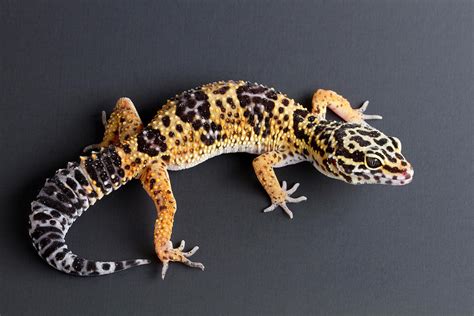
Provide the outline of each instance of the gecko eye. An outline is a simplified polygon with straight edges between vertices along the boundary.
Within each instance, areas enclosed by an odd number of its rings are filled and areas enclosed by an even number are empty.
[[[367,167],[371,169],[376,169],[383,165],[382,164],[381,160],[375,157],[371,156],[366,156],[365,160]]]

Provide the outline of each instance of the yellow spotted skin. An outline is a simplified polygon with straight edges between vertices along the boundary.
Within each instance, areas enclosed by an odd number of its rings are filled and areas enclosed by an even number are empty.
[[[304,161],[312,163],[316,169],[328,176],[352,184],[382,184],[401,185],[409,183],[413,176],[413,169],[401,153],[401,143],[397,138],[387,136],[367,124],[365,120],[382,118],[376,115],[364,115],[367,102],[359,109],[353,109],[345,98],[330,90],[318,90],[314,93],[310,110],[275,89],[258,84],[244,81],[222,81],[204,85],[184,92],[167,101],[147,126],[143,125],[131,100],[127,98],[120,98],[106,125],[104,137],[101,143],[90,147],[101,149],[81,158],[81,167],[87,178],[83,187],[90,197],[91,203],[134,178],[140,179],[145,190],[154,201],[157,211],[154,233],[155,252],[163,264],[162,277],[164,278],[170,262],[180,262],[192,267],[204,269],[202,264],[188,259],[198,248],[185,252],[184,240],[179,247],[174,248],[171,240],[176,204],[167,170],[178,170],[188,168],[223,153],[246,152],[258,155],[253,163],[257,178],[270,197],[271,205],[263,211],[268,212],[280,206],[291,219],[293,215],[287,204],[307,200],[304,196],[292,197],[299,184],[289,188],[284,180],[281,185],[273,169]],[[325,118],[328,107],[344,121],[329,121]]]

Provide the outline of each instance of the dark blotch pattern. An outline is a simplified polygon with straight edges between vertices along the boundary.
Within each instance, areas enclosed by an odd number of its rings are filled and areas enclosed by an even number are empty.
[[[275,102],[278,98],[278,92],[271,88],[254,83],[247,82],[236,89],[237,97],[241,107],[245,109],[244,114],[243,114],[247,121],[254,129],[254,133],[263,137],[267,137],[271,133],[270,128],[270,119],[273,115],[273,111],[275,107]]]
[[[151,127],[147,127],[138,135],[137,139],[138,147],[138,151],[148,154],[150,156],[157,156],[160,152],[162,153],[167,150],[166,137],[160,133],[160,131]]]

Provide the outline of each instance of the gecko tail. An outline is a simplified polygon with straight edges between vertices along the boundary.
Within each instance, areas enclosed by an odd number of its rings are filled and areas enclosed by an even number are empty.
[[[105,275],[124,270],[134,267],[151,263],[151,261],[146,259],[141,259],[117,261],[97,261],[85,259],[80,257],[69,250],[64,238],[60,232],[56,230],[54,226],[42,226],[35,229],[33,233],[33,246],[37,249],[38,253],[49,265],[58,270],[71,275],[82,276],[96,276]],[[45,213],[36,213],[36,215],[41,214],[46,215]],[[35,238],[37,235],[39,238]]]
[[[72,275],[85,276],[104,275],[128,269],[132,267],[148,264],[152,261],[145,259],[141,259],[118,261],[95,261],[82,258],[70,251],[65,241],[66,234],[76,219],[100,198],[118,188],[126,182],[121,165],[120,158],[113,146],[103,149],[99,152],[93,152],[90,157],[82,157],[88,161],[84,167],[77,162],[70,162],[65,169],[59,169],[52,178],[47,179],[37,197],[31,204],[31,212],[29,216],[29,234],[33,245],[41,257],[50,265],[58,270]]]

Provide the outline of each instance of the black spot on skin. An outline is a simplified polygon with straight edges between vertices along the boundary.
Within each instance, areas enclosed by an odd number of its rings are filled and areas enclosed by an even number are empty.
[[[125,175],[125,174],[123,169],[119,169],[117,172],[120,177],[124,177]]]
[[[176,129],[178,132],[182,132],[183,131],[183,127],[179,124],[176,125]]]
[[[116,271],[123,270],[124,267],[122,262],[116,262],[115,265],[116,266],[115,269]]]
[[[366,136],[370,136],[368,137],[375,138],[381,136],[381,134],[377,131],[372,131],[358,130],[357,132],[361,135]]]
[[[138,264],[136,260],[127,260],[125,263],[126,266],[131,267],[137,266]]]
[[[109,270],[111,266],[110,265],[109,263],[103,263],[102,265],[102,269],[105,270]]]
[[[56,188],[53,186],[47,186],[43,187],[43,192],[50,196],[51,196],[56,192]]]
[[[224,86],[222,87],[217,90],[213,91],[214,94],[224,94],[231,88],[227,86]]]
[[[45,238],[41,239],[39,243],[38,242],[39,249],[42,250],[46,247],[51,243],[51,239],[47,237],[43,237]]]
[[[58,261],[60,261],[64,259],[66,254],[65,252],[58,252],[55,256],[55,260]]]
[[[341,176],[345,179],[347,183],[352,183],[352,179],[351,177],[344,174],[341,174]]]
[[[359,176],[360,179],[370,180],[371,179],[370,176],[367,175],[367,174],[360,172],[356,172],[355,175]]]
[[[163,124],[165,127],[169,127],[170,123],[170,117],[167,115],[165,115],[162,119]]]
[[[207,119],[211,118],[210,117],[210,106],[209,102],[205,101],[199,108],[198,106],[198,111],[202,118]]]
[[[352,140],[359,144],[359,146],[364,147],[366,147],[370,145],[371,143],[365,140],[360,136],[354,136],[350,137],[350,140]]]
[[[124,145],[123,148],[124,152],[128,154],[131,153],[131,149],[130,149],[129,145]]]
[[[345,170],[343,171],[347,174],[351,174],[353,170],[355,167],[356,166],[346,164],[341,160],[338,161],[339,166],[340,166]]]
[[[306,110],[304,110],[298,109],[294,111],[294,115],[296,116],[300,116],[300,117],[304,118],[310,113]]]
[[[230,98],[227,98],[227,102],[230,106],[231,105],[232,110],[233,109],[236,109],[236,106],[232,98],[228,97]]]
[[[77,188],[77,184],[73,179],[69,178],[66,179],[66,183],[71,189],[75,190]]]
[[[336,156],[343,156],[347,158],[351,159],[355,162],[364,162],[364,158],[365,156],[363,152],[356,150],[352,152],[350,152],[346,149],[343,147],[338,147],[336,150]]]
[[[387,165],[384,165],[383,168],[384,169],[392,173],[401,173],[404,171],[396,167],[391,167]]]
[[[202,125],[202,121],[198,120],[197,120],[193,122],[192,125],[193,129],[197,131]]]
[[[399,144],[397,140],[395,138],[391,137],[388,138],[392,141],[392,145],[397,149],[399,148]]]
[[[403,160],[404,160],[404,158],[401,154],[397,153],[395,153],[395,155],[398,159]]]
[[[105,165],[106,165],[107,172],[111,175],[113,175],[115,173],[115,169],[112,161],[110,157],[109,156],[105,156],[103,160]],[[117,177],[111,180],[114,182],[118,181]]]
[[[382,146],[386,144],[387,143],[387,139],[383,138],[379,139],[374,139],[374,142],[380,146]]]
[[[42,236],[49,233],[56,233],[61,235],[63,234],[61,230],[55,227],[49,226],[45,226],[47,227],[38,227],[32,232],[31,236],[33,240],[37,240],[38,239]]]
[[[195,95],[195,99],[199,101],[207,100],[207,96],[202,90],[198,90],[193,94]]]
[[[273,111],[275,104],[273,101],[265,100],[262,101],[262,102],[266,111],[269,112]]]
[[[77,271],[81,271],[84,265],[85,261],[84,259],[78,257],[76,258],[75,258],[72,265],[73,269]]]
[[[223,105],[221,100],[216,100],[216,106],[218,106],[222,112],[225,112],[225,109]]]
[[[95,271],[96,268],[94,262],[90,261],[88,261],[86,267],[87,270],[90,271]]]
[[[270,90],[266,92],[265,95],[267,97],[274,100],[277,100],[278,97],[276,92],[274,90]]]
[[[59,248],[64,245],[64,242],[60,241],[55,241],[51,243],[45,251],[44,249],[43,255],[42,253],[43,258],[47,258]]]
[[[84,175],[78,170],[76,169],[74,173],[74,177],[76,180],[81,186],[85,186],[89,185],[89,183],[86,179]]]
[[[289,100],[285,98],[283,99],[282,99],[281,103],[286,106],[290,105],[289,104]]]

